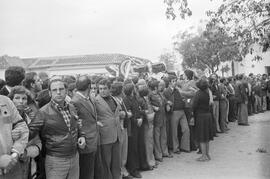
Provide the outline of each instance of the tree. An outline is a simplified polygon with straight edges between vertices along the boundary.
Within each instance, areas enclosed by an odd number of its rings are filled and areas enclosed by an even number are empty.
[[[270,48],[270,4],[269,0],[224,0],[223,4],[219,8],[217,11],[208,11],[207,14],[212,20],[206,26],[218,26],[222,29],[226,31],[230,36],[235,38],[237,43],[239,44],[241,54],[244,56],[249,53],[253,54],[254,52],[253,44],[256,44],[260,46],[260,51],[265,52]],[[260,56],[256,55],[254,59],[260,59]]]
[[[166,5],[167,6],[166,11],[166,15],[168,19],[170,19],[174,20],[176,18],[178,13],[175,13],[174,9],[178,9],[179,11],[179,16],[183,19],[185,19],[185,17],[193,15],[192,14],[192,12],[188,6],[188,1],[186,0],[164,0],[164,2]]]
[[[166,52],[164,53],[159,56],[159,61],[165,64],[166,68],[168,71],[172,71],[174,70],[174,66],[176,61],[176,57],[174,53],[172,52]]]
[[[181,40],[174,43],[175,47],[175,50],[181,54],[183,58],[183,62],[182,64],[184,68],[195,68],[205,71],[203,70],[209,69],[212,74],[218,71],[220,66],[221,62],[230,61],[241,61],[242,57],[239,51],[239,47],[237,43],[235,43],[234,39],[228,36],[228,34],[217,27],[216,28],[208,28],[201,34],[193,35],[193,36],[184,32],[179,36]]]
[[[217,11],[207,11],[207,15],[212,19],[206,26],[218,26],[222,29],[228,33],[228,35],[236,39],[239,45],[240,51],[243,57],[249,53],[253,54],[255,49],[251,47],[255,44],[259,45],[261,53],[270,49],[270,4],[269,0],[223,0],[223,2],[220,6]],[[177,15],[184,19],[188,16],[192,15],[191,9],[189,9],[187,0],[164,0],[167,7],[166,13],[167,19],[175,19]],[[257,60],[261,59],[260,55],[255,55],[253,59]],[[177,12],[174,11],[178,8]]]

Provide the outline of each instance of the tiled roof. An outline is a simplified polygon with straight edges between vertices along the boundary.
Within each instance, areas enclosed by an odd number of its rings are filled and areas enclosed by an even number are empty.
[[[51,67],[56,66],[67,66],[84,64],[91,65],[101,65],[118,64],[122,62],[124,60],[128,58],[134,58],[143,60],[147,62],[150,61],[145,59],[144,59],[121,54],[93,54],[95,55],[90,55],[72,56],[68,56],[52,57],[48,57],[36,58],[36,61],[29,66],[29,68]]]
[[[0,59],[0,69],[5,69],[9,67],[10,66],[20,66],[25,68],[26,66],[24,62],[18,57],[12,57],[5,55],[3,56],[1,56]]]

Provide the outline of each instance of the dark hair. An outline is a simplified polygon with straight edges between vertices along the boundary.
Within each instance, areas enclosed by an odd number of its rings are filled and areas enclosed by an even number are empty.
[[[222,77],[220,80],[220,83],[224,83],[222,82],[226,81],[226,78]]]
[[[173,81],[172,80],[178,79],[177,78],[177,77],[173,75],[169,75],[168,78],[167,78],[169,83]]]
[[[128,83],[124,85],[123,90],[124,94],[127,96],[131,96],[131,95],[134,90],[134,84],[132,83]]]
[[[68,90],[69,92],[70,90],[70,92],[74,90],[76,87],[76,83],[71,83],[67,85],[68,87],[67,86]]]
[[[67,83],[65,83],[62,79],[58,78],[56,78],[51,80],[50,80],[49,84],[48,89],[51,90],[51,84],[55,82],[61,82],[65,85],[64,86],[66,90],[68,86],[67,87]]]
[[[0,89],[2,89],[6,84],[5,80],[1,79],[0,80]]]
[[[140,96],[143,97],[148,95],[149,94],[149,90],[147,86],[143,86],[141,87],[140,87],[138,91]]]
[[[242,80],[243,78],[243,74],[237,74],[236,77],[237,80]]]
[[[98,85],[104,85],[108,87],[110,90],[111,86],[111,82],[107,79],[103,79],[99,81]]]
[[[121,82],[114,82],[111,86],[111,92],[112,96],[117,96],[121,94],[122,92],[123,87],[123,83]]]
[[[43,90],[37,93],[36,101],[38,102],[38,107],[40,108],[44,106],[45,105],[50,102],[51,98],[50,94],[48,89],[44,89],[46,90]]]
[[[31,86],[34,82],[35,84],[35,80],[34,77],[38,75],[37,74],[36,72],[29,72],[25,74],[25,79],[23,81],[23,86],[30,90],[31,88]]]
[[[76,82],[76,78],[74,76],[70,75],[65,75],[63,78],[63,82],[67,83],[65,84],[75,83]]]
[[[159,81],[155,79],[153,79],[149,81],[148,84],[149,89],[153,91],[154,90],[158,88]]]
[[[206,90],[209,86],[207,79],[203,78],[201,78],[196,84],[196,85],[199,89],[203,91]]]
[[[184,71],[185,75],[186,75],[188,80],[192,80],[194,75],[194,72],[192,70],[188,70],[188,69]]]
[[[82,91],[84,91],[88,89],[90,85],[90,89],[91,87],[91,81],[88,76],[81,76],[79,77],[78,78],[76,82],[76,86],[77,90]]]
[[[5,71],[5,80],[7,85],[11,87],[13,87],[17,85],[20,85],[23,80],[25,77],[25,72],[24,68],[23,68],[19,66],[12,66],[8,67]]]
[[[164,77],[163,79],[165,83],[165,88],[168,88],[169,84],[169,78],[168,77]]]
[[[17,94],[25,94],[27,97],[27,104],[32,104],[34,101],[31,96],[31,95],[30,91],[23,86],[13,86],[15,87],[11,88],[11,90],[8,96],[11,100],[13,100],[16,93]]]

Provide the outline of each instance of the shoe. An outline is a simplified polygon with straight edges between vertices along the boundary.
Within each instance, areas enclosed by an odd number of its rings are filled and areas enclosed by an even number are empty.
[[[122,179],[133,179],[133,176],[129,175],[127,176],[123,176]]]
[[[220,131],[215,132],[218,133],[225,133],[221,131]]]
[[[163,159],[161,158],[156,158],[158,159],[154,159],[159,162],[163,162]]]
[[[131,172],[130,175],[135,178],[142,178],[142,176],[139,171],[133,171],[135,172]]]
[[[181,152],[190,153],[190,151],[184,149],[180,149]]]
[[[249,126],[249,124],[240,123],[237,125],[245,126]]]
[[[215,137],[219,137],[216,133],[214,136]]]
[[[173,155],[171,154],[167,154],[169,155],[165,155],[162,157],[167,158],[173,158]]]
[[[202,152],[200,150],[196,153],[198,154],[202,154]]]
[[[182,152],[179,150],[174,152],[176,154],[180,154]]]

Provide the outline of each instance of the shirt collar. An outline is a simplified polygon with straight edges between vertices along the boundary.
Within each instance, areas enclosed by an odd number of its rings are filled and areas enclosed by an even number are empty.
[[[64,102],[64,106],[63,107],[59,105],[59,104],[52,100],[51,101],[54,107],[56,107],[58,109],[64,109],[64,110],[68,108],[68,103]]]
[[[89,97],[87,97],[80,92],[78,90],[76,93],[82,97],[83,98],[87,100],[89,100]]]

